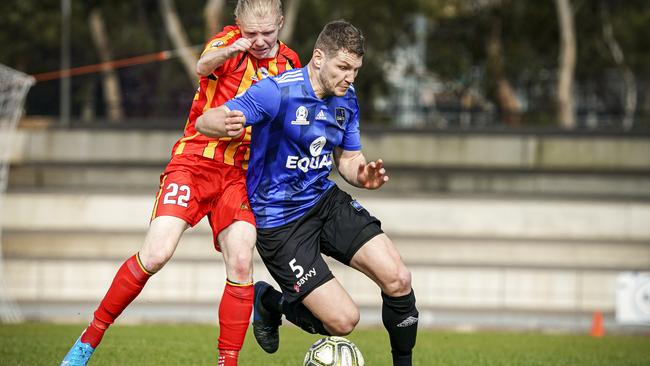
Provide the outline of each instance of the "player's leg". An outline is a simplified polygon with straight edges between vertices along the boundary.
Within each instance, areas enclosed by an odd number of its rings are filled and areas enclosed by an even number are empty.
[[[176,164],[174,158],[161,178],[160,190],[157,197],[153,212],[153,219],[148,230],[144,243],[140,251],[125,261],[117,272],[107,292],[94,314],[94,318],[65,357],[61,365],[71,366],[86,365],[95,348],[99,345],[106,330],[132,301],[139,295],[149,278],[165,264],[173,254],[183,233],[189,225],[195,225],[207,212],[201,198],[194,195],[193,185],[194,175],[191,171],[177,168],[187,163],[181,161]]]
[[[267,284],[262,282],[256,283],[256,291],[262,290],[265,292],[262,299],[264,308],[284,315],[291,322],[311,334],[334,335],[342,336],[351,333],[359,321],[359,312],[357,306],[339,282],[334,277],[314,289],[300,301],[289,302],[284,295]]]
[[[106,295],[95,312],[90,328],[97,328],[104,332],[131,302],[139,295],[149,278],[163,267],[172,256],[184,231],[189,226],[184,220],[170,216],[163,216],[155,218],[151,223],[141,250],[126,261],[118,271]],[[90,341],[92,345],[97,342],[102,338]]]
[[[255,226],[248,222],[244,221],[235,221],[219,234],[218,240],[226,267],[227,279],[231,282],[240,284],[252,282],[252,274],[253,270],[252,265],[253,253],[255,245],[256,232]]]
[[[168,170],[161,177],[160,189],[153,210],[152,219],[143,244],[139,252],[127,260],[118,271],[107,293],[94,314],[94,318],[86,333],[82,336],[82,340],[87,339],[93,348],[100,342],[104,332],[122,312],[140,293],[149,278],[163,267],[172,256],[184,231],[188,228],[189,224],[194,225],[205,215],[206,209],[201,203],[202,199],[195,194],[194,183],[194,174],[188,171],[180,170],[173,170],[175,159],[168,166]]]
[[[415,304],[415,299],[411,287],[411,276],[390,239],[383,233],[380,222],[346,193],[335,188],[328,218],[323,229],[322,251],[343,263],[351,266],[364,273],[379,285],[382,291],[382,320],[389,334],[393,353],[394,365],[411,365],[411,355],[416,339],[418,314]]]
[[[218,344],[220,365],[236,365],[238,354],[243,344],[248,327],[253,304],[252,261],[255,242],[255,227],[247,221],[236,221],[222,231],[219,235],[219,242],[226,268],[227,277],[219,308],[219,337]]]
[[[215,247],[222,252],[225,265],[227,278],[219,308],[219,317],[220,331],[218,343],[219,355],[219,365],[230,366],[237,365],[238,354],[243,344],[251,315],[254,295],[252,276],[253,269],[252,265],[254,248],[256,239],[255,220],[248,202],[245,186],[245,172],[239,168],[231,167],[224,167],[226,188],[214,205],[209,217],[213,232],[218,234],[215,240]]]
[[[183,232],[187,227],[187,223],[179,218],[164,215],[153,220],[150,227],[142,249],[124,262],[117,272],[106,294],[100,303],[94,314],[94,318],[86,329],[64,358],[62,365],[71,366],[82,366],[86,365],[95,348],[99,345],[106,330],[132,301],[139,295],[149,278],[166,263],[173,253]]]
[[[347,335],[359,321],[358,309],[350,297],[333,275],[321,255],[321,248],[324,221],[327,221],[333,200],[329,191],[312,209],[298,220],[280,227],[258,230],[257,248],[267,268],[281,288],[282,293],[272,289],[268,284],[256,283],[254,319],[261,318],[254,321],[254,332],[259,344],[268,352],[274,352],[277,348],[277,327],[282,313],[290,321],[310,333]]]
[[[351,261],[350,265],[362,272],[378,284],[382,291],[382,320],[389,334],[393,357],[393,365],[398,366],[411,366],[412,350],[415,345],[417,333],[418,312],[416,306],[414,293],[411,287],[411,274],[403,262],[396,248],[386,234],[379,234],[369,240],[356,252]]]
[[[267,283],[260,281],[255,284],[253,327],[253,332],[257,342],[267,353],[275,353],[279,346],[279,328],[283,312],[288,320],[311,333],[327,333],[321,321],[313,315],[299,300],[319,284],[334,278],[320,255],[319,246],[320,219],[314,214],[318,212],[313,209],[298,220],[280,227],[268,228],[258,228],[256,247],[267,269],[281,288],[282,293],[274,289]]]
[[[359,321],[360,317],[358,308],[350,296],[337,279],[333,278],[314,289],[308,295],[303,298],[302,303],[317,319],[321,321],[328,334],[342,336],[351,333]]]

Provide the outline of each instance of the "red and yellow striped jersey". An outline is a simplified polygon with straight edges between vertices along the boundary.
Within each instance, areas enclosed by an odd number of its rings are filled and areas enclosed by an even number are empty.
[[[274,76],[291,69],[302,67],[297,54],[281,42],[276,57],[264,59],[256,59],[247,52],[240,53],[236,56],[227,60],[210,75],[200,78],[199,87],[195,95],[185,127],[183,137],[177,141],[172,150],[172,155],[187,154],[193,154],[198,155],[231,165],[247,169],[250,151],[250,144],[251,132],[249,126],[243,136],[235,138],[210,138],[199,133],[195,127],[196,119],[206,110],[218,106],[247,90],[252,84],[268,76]],[[206,43],[203,54],[222,47],[227,47],[241,37],[240,31],[237,26],[228,26]]]

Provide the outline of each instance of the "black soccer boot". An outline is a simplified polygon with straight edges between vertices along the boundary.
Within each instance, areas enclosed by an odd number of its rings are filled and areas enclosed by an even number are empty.
[[[270,310],[264,307],[262,300],[263,295],[267,290],[272,289],[271,285],[263,281],[258,281],[254,286],[254,303],[253,308],[254,312],[253,319],[253,332],[256,340],[263,350],[269,353],[273,353],[277,351],[279,347],[279,333],[278,329],[281,324],[281,320],[282,314],[276,311]]]

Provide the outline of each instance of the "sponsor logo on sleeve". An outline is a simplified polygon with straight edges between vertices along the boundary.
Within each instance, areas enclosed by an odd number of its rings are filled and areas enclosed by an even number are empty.
[[[361,211],[364,209],[362,205],[355,200],[354,200],[350,202],[350,205],[356,210],[360,212]]]

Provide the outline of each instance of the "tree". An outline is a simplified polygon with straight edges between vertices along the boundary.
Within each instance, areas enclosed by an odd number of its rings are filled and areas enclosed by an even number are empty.
[[[521,107],[521,103],[517,97],[511,84],[506,75],[503,62],[504,55],[503,55],[501,35],[502,31],[501,19],[496,16],[492,16],[490,22],[490,30],[487,37],[486,48],[488,70],[493,80],[495,98],[500,111],[502,120],[507,124],[512,125],[517,125],[520,123]]]
[[[119,79],[116,71],[108,65],[102,68],[102,83],[106,108],[109,121],[114,122],[118,122],[122,120],[124,116],[122,104],[122,94]],[[91,10],[88,20],[91,35],[101,62],[106,63],[113,60],[113,56],[107,35],[103,14],[100,8],[96,7]]]
[[[611,20],[611,16],[606,4],[601,1],[601,12],[603,31],[603,36],[606,44],[611,53],[612,58],[622,74],[625,86],[624,97],[624,114],[622,122],[622,126],[624,130],[628,130],[632,128],[634,123],[634,115],[636,110],[637,100],[637,89],[634,75],[630,67],[626,64],[624,54],[620,45],[615,37]]]
[[[180,57],[188,77],[195,86],[198,82],[198,77],[196,73],[196,64],[198,60],[197,55],[193,52],[192,48],[174,5],[172,0],[159,0],[159,5],[163,18],[166,31]]]
[[[560,51],[558,72],[557,95],[558,112],[557,117],[561,127],[567,129],[575,129],[576,123],[574,110],[573,89],[573,81],[576,62],[576,41],[573,12],[570,0],[556,0],[556,5],[559,23],[560,35]]]
[[[221,19],[223,11],[224,4],[224,0],[207,0],[203,11],[206,28],[207,37],[211,37],[219,31],[221,27]]]
[[[280,33],[279,37],[284,43],[291,44],[298,14],[300,6],[300,0],[284,0],[284,11],[285,15],[284,20],[284,24],[283,28]]]
[[[363,70],[355,82],[366,121],[393,123],[394,111],[385,102],[390,93],[384,66],[395,57],[394,49],[413,38],[412,20],[418,13],[428,18],[426,69],[439,83],[436,90],[436,109],[445,112],[457,111],[468,88],[482,102],[472,105],[472,113],[484,111],[483,120],[488,122],[494,110],[505,112],[518,109],[522,124],[558,125],[561,120],[577,119],[584,111],[596,117],[597,126],[620,126],[611,122],[623,120],[624,128],[649,126],[650,120],[650,53],[645,52],[650,34],[650,2],[642,0],[561,1],[570,7],[570,12],[560,12],[560,0],[535,2],[506,0],[356,0],[283,0],[286,20],[281,39],[298,52],[304,63],[308,60],[317,35],[324,24],[332,19],[345,18],[362,29],[367,39]],[[235,1],[213,0],[144,0],[133,2],[117,0],[71,1],[71,67],[98,63],[104,60],[95,48],[90,25],[91,10],[100,7],[112,59],[121,59],[204,43],[208,26],[218,32],[220,22],[231,22]],[[58,70],[60,66],[60,0],[7,0],[0,3],[0,44],[0,62],[31,74]],[[185,117],[195,88],[194,66],[197,55],[185,52],[180,63],[176,59],[113,70],[121,89],[125,117]],[[72,115],[77,117],[87,104],[97,115],[110,114],[110,108],[104,101],[103,76],[93,74],[72,77]],[[58,115],[58,81],[36,83],[27,97],[27,114]],[[560,117],[559,95],[576,99],[561,109],[569,112],[569,117]],[[560,13],[568,15],[572,27],[562,28]],[[573,33],[573,48],[565,40],[564,29]]]

